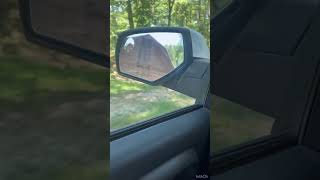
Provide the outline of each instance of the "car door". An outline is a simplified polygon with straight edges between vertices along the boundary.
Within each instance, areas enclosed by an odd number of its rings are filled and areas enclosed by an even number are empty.
[[[207,175],[209,140],[209,113],[207,108],[201,105],[191,107],[182,111],[173,113],[168,117],[162,117],[155,121],[138,125],[139,130],[128,135],[118,138],[114,138],[116,135],[111,136],[110,148],[110,178],[115,179],[192,179],[197,175]]]

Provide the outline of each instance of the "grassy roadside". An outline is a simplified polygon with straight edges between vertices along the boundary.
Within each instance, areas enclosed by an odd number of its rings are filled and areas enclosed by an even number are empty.
[[[110,124],[111,130],[119,129],[136,123],[150,119],[194,104],[194,99],[182,94],[168,89],[163,87],[157,86],[151,86],[131,80],[126,79],[119,76],[114,73],[112,73],[110,77]]]
[[[103,70],[77,69],[69,67],[64,68],[60,68],[44,64],[27,61],[23,57],[15,56],[0,56],[1,65],[0,68],[0,81],[2,85],[0,87],[0,100],[9,101],[15,103],[23,102],[23,101],[36,96],[45,96],[51,93],[67,93],[90,92],[102,92],[106,87],[100,82],[104,82],[106,74]]]
[[[105,119],[106,115],[107,103],[105,94],[106,88],[105,84],[106,74],[105,70],[82,67],[62,67],[44,63],[40,63],[41,59],[36,60],[21,56],[0,56],[0,139],[1,143],[0,148],[0,179],[18,180],[22,179],[31,180],[43,179],[54,180],[75,179],[79,180],[92,179],[104,179],[108,174],[107,169],[108,149],[106,144],[105,133],[107,127]]]
[[[120,77],[116,72],[113,72],[110,76],[110,95],[111,97],[116,96],[122,96],[131,93],[135,93],[143,91],[148,91],[152,89],[153,87],[142,83],[124,78]]]

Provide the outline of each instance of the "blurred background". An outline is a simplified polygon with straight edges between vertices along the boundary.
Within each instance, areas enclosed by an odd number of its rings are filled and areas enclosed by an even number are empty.
[[[24,37],[18,9],[18,0],[0,0],[0,143],[0,179],[9,180],[19,180],[24,179],[29,180],[69,180],[106,179],[107,172],[108,147],[106,141],[106,130],[109,124],[106,120],[108,105],[106,80],[109,73],[103,68],[55,51],[40,47],[27,41]]]

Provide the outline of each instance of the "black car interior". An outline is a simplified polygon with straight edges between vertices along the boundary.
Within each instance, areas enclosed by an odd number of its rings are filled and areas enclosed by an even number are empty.
[[[276,119],[272,131],[272,137],[285,132],[292,142],[284,146],[274,146],[273,151],[264,151],[262,155],[255,158],[249,157],[238,165],[234,165],[217,172],[215,167],[220,165],[212,162],[211,167],[212,179],[219,180],[235,180],[239,179],[254,180],[281,180],[320,179],[320,96],[319,82],[320,38],[320,0],[235,0],[232,4],[214,18],[211,23],[212,28],[211,45],[212,64],[211,85],[213,94],[226,98],[272,117]]]
[[[200,107],[198,109],[155,125],[137,132],[110,142],[110,179],[129,179],[152,179],[156,180],[167,179],[177,180],[184,179],[193,179],[196,174],[206,174],[208,165],[209,143],[209,112],[206,108]]]

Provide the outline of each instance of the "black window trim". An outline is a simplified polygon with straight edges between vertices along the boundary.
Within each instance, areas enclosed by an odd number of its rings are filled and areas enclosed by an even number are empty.
[[[300,124],[299,129],[299,138],[298,140],[299,144],[303,144],[303,140],[306,134],[307,127],[311,118],[312,118],[312,114],[317,105],[316,103],[317,93],[320,89],[320,59],[317,61],[319,61],[317,65],[315,74],[313,79],[311,83],[311,87],[308,95],[308,100],[305,106],[305,110],[303,113],[303,118]]]
[[[217,153],[218,154],[211,155],[210,164],[210,171],[211,175],[215,175],[220,174],[231,169],[253,161],[258,159],[264,157],[273,152],[281,151],[283,149],[296,145],[298,142],[298,135],[293,135],[293,132],[288,131],[281,134],[275,135],[271,135],[263,137],[258,138],[254,140],[234,146]]]
[[[109,140],[110,142],[123,137],[147,128],[163,122],[167,121],[171,119],[185,114],[199,109],[202,108],[204,108],[204,105],[200,104],[193,104],[195,105],[188,106],[177,110],[172,112],[166,113],[162,115],[152,118],[148,120],[142,121],[131,125],[114,131],[109,132]]]

